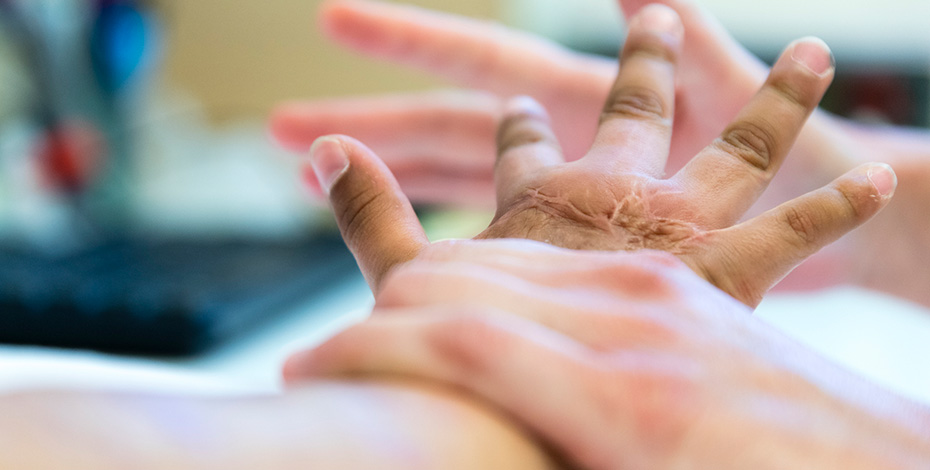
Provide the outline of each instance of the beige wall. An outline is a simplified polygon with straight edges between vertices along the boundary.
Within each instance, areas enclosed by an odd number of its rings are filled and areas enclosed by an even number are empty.
[[[423,75],[372,62],[331,45],[323,39],[316,27],[315,10],[322,0],[161,0],[166,31],[165,79],[170,85],[184,89],[202,101],[213,118],[221,120],[264,115],[277,101],[295,97],[316,97],[413,89],[436,84]],[[498,16],[500,0],[419,0],[403,2],[466,15],[487,18]]]

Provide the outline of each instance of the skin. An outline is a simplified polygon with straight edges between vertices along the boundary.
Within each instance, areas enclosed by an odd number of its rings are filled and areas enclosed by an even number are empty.
[[[359,0],[327,1],[320,9],[321,29],[335,41],[365,55],[417,68],[479,91],[453,91],[282,104],[272,117],[272,130],[284,145],[303,153],[317,137],[332,133],[349,133],[370,145],[395,173],[401,185],[414,201],[488,205],[493,201],[492,164],[495,123],[501,119],[502,97],[523,93],[534,97],[553,113],[552,126],[568,162],[583,157],[598,130],[593,117],[610,90],[617,63],[572,53],[544,40],[485,23],[412,8]],[[837,175],[871,159],[894,165],[902,187],[880,224],[873,224],[812,257],[781,285],[787,288],[819,288],[846,282],[877,289],[930,305],[930,272],[924,268],[930,261],[930,228],[924,213],[930,196],[921,183],[930,172],[930,136],[925,132],[860,128],[818,110],[803,129],[778,178],[751,214],[827,183]],[[686,31],[676,89],[679,97],[666,172],[679,170],[699,149],[711,142],[752,98],[765,79],[765,67],[739,45],[710,17],[689,0],[662,0],[680,14]],[[620,0],[624,13],[630,16],[648,2],[640,0]]]
[[[2,400],[0,407],[5,419],[0,429],[0,467],[19,468],[249,468],[550,468],[553,462],[518,430],[460,395],[422,385],[318,383],[303,384],[281,397],[202,401],[177,398],[75,394],[25,394]],[[536,187],[545,196],[561,197],[560,191],[589,186],[592,194],[565,194],[564,208],[603,203],[616,210],[630,200],[660,208],[661,191],[675,184],[646,171],[665,158],[672,105],[669,87],[681,38],[679,21],[665,11],[666,20],[640,22],[625,54],[628,63],[605,110],[601,127],[603,139],[579,165],[560,164],[552,146],[545,118],[536,105],[517,102],[502,127],[497,175],[502,204],[498,221],[489,228],[508,233],[538,226],[537,237],[560,237],[564,246],[592,238],[602,244],[625,240],[633,250],[644,246],[630,243],[634,236],[660,241],[669,230],[653,230],[648,237],[630,228],[644,226],[662,227],[668,216],[641,210],[627,215],[636,223],[612,224],[580,224],[577,214],[557,217],[560,206],[542,198],[527,208],[525,192],[513,188]],[[328,190],[344,235],[376,290],[391,290],[381,284],[386,274],[405,261],[433,254],[409,204],[386,167],[364,146],[348,138],[328,138],[318,142],[311,160],[322,187]],[[771,252],[772,265],[759,265],[761,283],[731,291],[749,304],[765,290],[763,286],[813,250],[868,218],[883,206],[894,187],[893,173],[883,167],[869,166],[838,180],[833,186],[793,202],[789,212],[820,221],[801,233],[778,211],[732,229],[731,240],[701,243],[678,255],[726,290],[748,274],[718,269],[713,264],[747,266],[739,252],[721,254],[724,247],[768,241],[782,248]],[[811,110],[831,77],[802,68],[788,55],[784,67],[772,75],[779,91],[762,91],[759,98],[768,112],[784,113],[793,119],[779,120],[768,146],[734,145],[747,139],[739,124],[760,114],[751,108],[733,124],[743,139],[724,138],[694,160],[726,175],[743,194],[757,194],[771,176],[806,115]],[[694,224],[703,232],[685,238],[697,240],[714,239],[719,229],[697,225],[703,220],[736,220],[738,213],[706,205],[707,214],[682,215],[674,220]],[[582,275],[592,285],[623,280],[646,296],[658,278],[625,278],[606,265],[603,273]],[[817,41],[806,41],[822,64],[830,55]],[[642,250],[638,256],[673,264],[672,257]],[[670,194],[688,190],[700,195],[701,185],[676,187]],[[411,289],[438,294],[443,292],[411,284]],[[507,259],[498,252],[485,260],[490,263]],[[526,165],[537,166],[538,172],[515,171]],[[659,286],[654,295],[675,294]],[[178,432],[179,428],[198,431],[195,436]],[[891,178],[875,185],[878,174]],[[542,178],[523,182],[517,176]],[[573,229],[585,237],[567,235]]]
[[[683,38],[682,23],[673,10],[659,5],[647,8],[631,21],[629,36],[621,56],[622,67],[602,109],[594,143],[583,158],[566,163],[545,110],[529,97],[511,101],[498,132],[498,155],[495,172],[498,211],[490,226],[476,238],[526,238],[574,249],[629,251],[652,249],[673,253],[700,275],[747,305],[756,306],[766,291],[804,259],[867,220],[888,202],[895,188],[894,173],[885,165],[868,165],[857,168],[823,188],[741,223],[737,223],[773,178],[805,122],[833,78],[830,50],[819,40],[810,39],[793,42],[779,60],[762,88],[715,141],[695,155],[678,173],[666,179],[662,175],[674,139],[675,73]],[[389,170],[367,147],[349,137],[329,136],[315,142],[309,159],[321,187],[328,191],[341,231],[376,293],[383,278],[394,266],[417,257],[429,244],[409,204]]]
[[[506,468],[536,470],[555,468],[546,454],[514,426],[474,400],[447,389],[426,384],[383,380],[375,381],[317,381],[297,387],[280,396],[219,399],[57,392],[35,392],[4,397],[0,402],[0,468],[19,469],[209,469],[365,469]]]
[[[512,415],[561,453],[575,468],[854,469],[922,469],[930,457],[930,409],[888,393],[821,358],[752,316],[750,310],[694,275],[688,267],[667,253],[644,251],[635,253],[581,252],[523,240],[453,242],[433,245],[425,256],[395,270],[385,284],[375,316],[317,348],[290,359],[286,371],[291,378],[327,378],[392,375],[434,381],[474,393]]]

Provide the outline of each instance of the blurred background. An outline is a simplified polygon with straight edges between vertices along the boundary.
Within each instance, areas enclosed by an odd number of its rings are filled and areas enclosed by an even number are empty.
[[[60,245],[96,227],[124,227],[127,222],[146,231],[293,235],[320,221],[317,212],[309,208],[294,175],[295,158],[276,148],[268,138],[264,120],[275,103],[294,98],[315,98],[439,87],[443,85],[417,73],[364,59],[328,43],[315,28],[315,11],[321,0],[279,0],[259,3],[240,0],[3,0],[0,52],[0,236],[26,238],[43,246]],[[865,121],[930,126],[930,29],[926,27],[930,3],[923,0],[741,2],[733,0],[705,0],[706,6],[753,52],[769,61],[792,39],[811,33],[822,37],[834,48],[839,66],[838,78],[824,104],[827,108]],[[406,2],[453,13],[495,20],[547,36],[578,50],[614,56],[622,38],[622,20],[611,0],[472,0],[423,0]],[[81,149],[68,152],[54,146]]]
[[[332,235],[331,217],[303,192],[297,170],[298,158],[276,147],[268,134],[266,119],[274,104],[293,98],[316,98],[435,88],[445,85],[414,72],[367,60],[328,43],[316,28],[315,12],[321,0],[0,0],[0,246],[0,341],[143,353],[180,354],[194,353],[270,317],[284,305],[327,288],[324,280],[359,279],[350,259]],[[763,1],[707,0],[703,2],[752,52],[769,61],[791,40],[808,34],[822,37],[835,49],[839,75],[823,106],[837,113],[869,122],[930,127],[930,3],[926,0],[767,0]],[[549,37],[579,51],[615,56],[622,36],[622,21],[612,0],[422,0],[402,2],[503,23]],[[442,216],[443,236],[466,235],[490,216]],[[875,355],[873,350],[857,359],[872,361],[871,374],[888,362],[903,364],[920,356],[912,350]],[[795,304],[811,305],[810,299],[775,298],[761,312],[789,310],[801,315]],[[795,335],[822,340],[831,325],[824,321]],[[905,305],[905,318],[918,318],[924,313]],[[888,381],[913,374],[903,365]],[[930,391],[930,378],[908,387]],[[930,335],[924,323],[909,332]],[[901,343],[899,333],[889,333],[888,341]]]

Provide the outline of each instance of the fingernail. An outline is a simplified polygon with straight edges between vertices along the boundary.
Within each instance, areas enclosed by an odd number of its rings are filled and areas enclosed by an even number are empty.
[[[548,114],[541,104],[534,99],[528,96],[517,96],[508,100],[505,105],[503,110],[504,116],[512,116],[527,115],[544,120],[548,120]]]
[[[310,162],[322,189],[328,194],[333,186],[340,176],[346,172],[349,166],[349,162],[348,157],[341,142],[337,138],[331,137],[323,137],[316,140],[313,144],[310,151]]]
[[[822,76],[835,68],[835,59],[829,47],[820,38],[810,37],[797,41],[794,46],[792,52],[792,59],[814,73],[815,75]]]
[[[635,18],[636,27],[642,28],[651,33],[660,35],[669,34],[679,35],[683,34],[683,26],[676,12],[667,6],[656,4],[652,4],[643,8]]]
[[[885,199],[892,197],[895,191],[897,184],[897,179],[896,175],[890,166],[886,164],[874,164],[868,169],[867,176],[869,180],[878,193],[879,196]]]

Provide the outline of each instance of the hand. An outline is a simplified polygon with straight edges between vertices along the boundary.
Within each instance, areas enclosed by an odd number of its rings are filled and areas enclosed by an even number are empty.
[[[490,175],[494,154],[493,137],[502,106],[496,96],[531,95],[553,112],[553,127],[569,161],[579,158],[589,149],[597,130],[596,116],[610,89],[617,67],[617,62],[573,53],[545,40],[489,24],[409,7],[369,1],[327,1],[320,10],[321,27],[333,40],[368,55],[425,70],[463,86],[494,92],[461,91],[284,104],[272,116],[272,130],[280,142],[297,151],[305,152],[316,138],[333,133],[350,134],[369,144],[387,162],[410,197],[416,200],[489,206],[493,192]],[[763,83],[766,68],[728,36],[717,24],[689,1],[665,1],[681,15],[687,34],[681,59],[680,94],[670,155],[670,170],[675,171],[725,128]],[[641,0],[620,1],[629,17],[648,2]],[[795,179],[806,173],[791,173]]]
[[[583,154],[596,132],[592,117],[608,91],[616,63],[572,53],[544,40],[471,20],[382,3],[338,0],[325,3],[320,13],[324,29],[334,40],[363,53],[436,73],[458,84],[484,89],[502,95],[529,92],[555,113],[553,127],[569,161]],[[913,138],[898,130],[866,132],[822,113],[814,113],[781,172],[758,205],[765,208],[821,185],[867,159],[889,163],[902,170],[902,188],[891,210],[855,236],[813,257],[791,276],[781,287],[812,289],[848,282],[898,295],[930,306],[929,271],[930,224],[924,214],[930,200],[923,183],[930,174],[930,135]],[[352,134],[371,144],[392,168],[407,194],[415,201],[487,206],[492,202],[492,138],[501,107],[495,94],[471,91],[452,91],[316,102],[296,102],[283,105],[274,114],[272,128],[281,143],[303,152],[316,137],[335,132]],[[730,121],[763,81],[764,67],[690,0],[660,0],[680,13],[686,32],[678,89],[681,99],[676,114],[668,168],[674,171]],[[619,0],[627,16],[641,8],[649,0]],[[915,141],[919,141],[906,151],[897,151]]]
[[[630,34],[622,54],[623,66],[602,113],[598,134],[589,153],[577,162],[564,163],[544,110],[529,99],[516,100],[501,125],[496,173],[498,211],[492,224],[478,238],[527,238],[575,249],[612,250],[658,249],[674,253],[699,274],[748,305],[756,305],[767,290],[805,258],[868,219],[886,204],[895,186],[894,173],[885,165],[865,165],[836,180],[828,187],[795,200],[740,225],[733,225],[757,198],[777,170],[794,139],[829,84],[833,73],[829,50],[818,40],[805,40],[792,44],[774,67],[766,84],[719,138],[670,179],[660,179],[668,154],[674,99],[674,71],[682,36],[681,25],[674,11],[659,5],[648,8],[631,21]],[[349,138],[323,138],[314,145],[311,162],[322,187],[328,189],[342,233],[375,291],[384,275],[395,265],[414,258],[429,244],[414,214],[386,167],[366,148]]]
[[[807,468],[811,469],[922,468],[930,459],[930,411],[890,394],[834,366],[750,315],[749,310],[698,279],[686,266],[667,254],[647,251],[627,254],[570,251],[525,240],[437,243],[419,259],[397,269],[386,282],[373,318],[339,335],[317,349],[292,357],[284,371],[289,380],[389,375],[438,381],[478,395],[519,421],[578,467],[596,469],[635,468],[695,468],[732,469]]]

